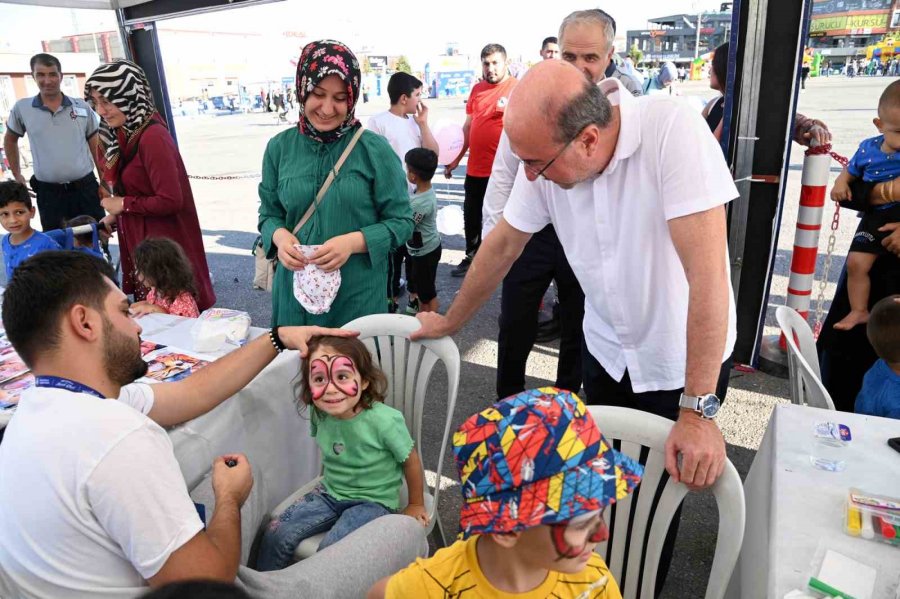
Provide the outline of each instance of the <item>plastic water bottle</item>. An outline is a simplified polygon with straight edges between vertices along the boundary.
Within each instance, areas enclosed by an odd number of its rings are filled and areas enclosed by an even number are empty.
[[[852,439],[849,427],[845,425],[832,422],[822,422],[816,424],[814,428],[814,436],[810,458],[812,465],[818,469],[830,472],[840,472],[845,470],[848,448]]]

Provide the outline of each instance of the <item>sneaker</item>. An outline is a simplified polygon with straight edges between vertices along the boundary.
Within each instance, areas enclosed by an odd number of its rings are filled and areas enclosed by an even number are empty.
[[[456,277],[464,277],[466,274],[472,262],[470,258],[466,257],[461,261],[459,265],[451,271],[451,276]]]
[[[392,314],[397,313],[397,312],[399,308],[399,304],[391,299],[392,298],[388,298],[387,303],[388,301],[388,312]]]
[[[420,311],[420,303],[417,297],[414,299],[410,299],[408,305],[406,309],[406,314],[414,316]]]

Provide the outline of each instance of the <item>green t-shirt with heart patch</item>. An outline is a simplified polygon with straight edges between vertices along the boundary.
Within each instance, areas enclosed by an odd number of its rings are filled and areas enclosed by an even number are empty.
[[[324,469],[323,484],[329,495],[340,500],[365,500],[378,503],[392,510],[398,510],[398,496],[402,481],[402,467],[413,448],[414,444],[401,412],[380,402],[375,402],[370,409],[364,409],[350,419],[340,419],[328,416],[314,408],[311,412],[310,431],[321,451]]]

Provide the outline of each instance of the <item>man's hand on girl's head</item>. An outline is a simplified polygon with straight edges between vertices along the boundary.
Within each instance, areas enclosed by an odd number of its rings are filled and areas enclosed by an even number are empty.
[[[307,345],[310,339],[319,336],[354,337],[359,336],[359,332],[342,329],[336,329],[313,326],[286,326],[278,328],[278,334],[287,349],[298,350],[303,358],[307,357],[308,348]]]

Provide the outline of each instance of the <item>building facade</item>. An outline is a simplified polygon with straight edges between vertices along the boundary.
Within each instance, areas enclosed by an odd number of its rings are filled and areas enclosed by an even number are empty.
[[[711,12],[699,14],[678,14],[648,20],[648,29],[640,30],[628,30],[626,54],[635,45],[643,54],[643,63],[656,63],[668,61],[676,63],[689,63],[698,56],[708,53],[729,39],[732,19],[730,3],[723,3],[719,12]],[[699,46],[698,42],[698,24],[699,26]]]
[[[813,0],[808,45],[816,52],[821,54],[834,65],[843,64],[849,58],[864,57],[868,46],[878,43],[886,34],[900,30],[900,0]]]

